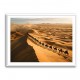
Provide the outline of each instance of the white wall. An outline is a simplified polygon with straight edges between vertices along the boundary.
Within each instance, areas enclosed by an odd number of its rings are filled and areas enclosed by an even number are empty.
[[[79,0],[0,0],[0,38],[1,36],[0,41],[0,80],[73,80],[77,79],[79,80],[80,78],[80,24],[79,26],[80,18],[80,4]],[[75,69],[74,67],[47,67],[49,68],[44,67],[40,68],[42,67],[36,68],[38,67],[33,68],[27,67],[29,68],[24,67],[24,68],[17,67],[13,68],[6,68],[5,65],[5,14],[9,14],[7,13],[74,13],[76,16],[76,65]]]

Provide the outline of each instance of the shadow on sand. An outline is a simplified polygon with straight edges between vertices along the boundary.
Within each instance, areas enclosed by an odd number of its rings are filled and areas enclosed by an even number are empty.
[[[32,47],[29,45],[28,44],[26,40],[27,40],[27,37],[26,36],[22,36],[21,38],[11,41],[11,62],[39,62],[34,50],[33,47]]]

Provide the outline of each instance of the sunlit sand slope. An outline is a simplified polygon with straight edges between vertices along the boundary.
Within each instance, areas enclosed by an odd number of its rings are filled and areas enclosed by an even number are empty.
[[[35,51],[35,53],[37,57],[40,62],[67,62],[66,59],[65,59],[61,56],[60,56],[57,54],[44,48],[37,45],[29,39],[27,39],[27,43],[31,46],[32,46]]]

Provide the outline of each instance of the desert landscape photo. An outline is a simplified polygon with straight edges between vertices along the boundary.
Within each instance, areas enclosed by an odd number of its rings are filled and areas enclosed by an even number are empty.
[[[73,53],[72,46],[72,37],[73,39],[72,32],[72,19],[70,18],[11,18],[10,29],[10,40],[11,44],[10,46],[11,50],[10,55],[10,61],[13,62],[72,62],[73,56],[72,58]]]

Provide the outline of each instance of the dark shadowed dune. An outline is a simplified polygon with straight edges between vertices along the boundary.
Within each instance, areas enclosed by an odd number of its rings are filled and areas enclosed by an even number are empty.
[[[26,41],[27,39],[27,37],[26,36],[22,36],[21,38],[11,41],[11,62],[38,62],[38,59],[33,48],[34,47],[29,46]]]

